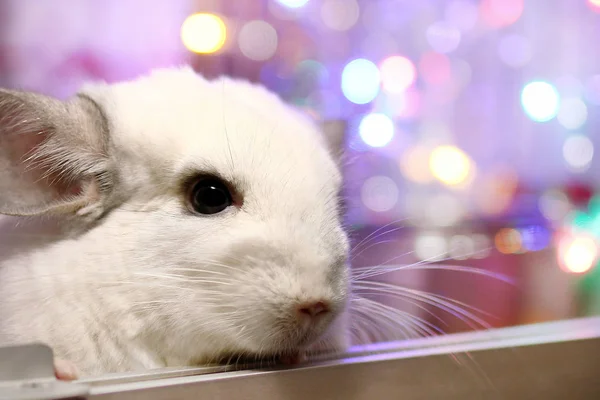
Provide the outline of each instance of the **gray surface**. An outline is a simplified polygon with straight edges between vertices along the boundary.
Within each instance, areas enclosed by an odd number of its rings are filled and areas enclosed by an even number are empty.
[[[326,361],[294,369],[250,370],[224,372],[203,368],[145,374],[144,381],[137,381],[130,376],[91,379],[91,399],[246,399],[250,400],[299,399],[462,399],[600,399],[600,317],[448,336],[444,337],[356,349],[347,358]]]

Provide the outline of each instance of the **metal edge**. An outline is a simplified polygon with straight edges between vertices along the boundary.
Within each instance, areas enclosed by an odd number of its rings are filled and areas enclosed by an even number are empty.
[[[100,377],[86,381],[92,385],[90,395],[111,394],[150,388],[173,386],[255,375],[272,374],[287,370],[310,370],[340,365],[373,363],[382,361],[395,360],[496,349],[508,348],[600,338],[600,317],[594,317],[570,320],[475,332],[425,339],[419,339],[417,343],[407,345],[400,342],[384,343],[379,350],[376,345],[353,349],[342,358],[319,361],[295,367],[280,366],[271,368],[240,369],[225,371],[219,368],[210,369],[204,368],[187,368],[161,373],[136,374],[144,380],[131,380],[132,375],[125,375],[107,380]]]

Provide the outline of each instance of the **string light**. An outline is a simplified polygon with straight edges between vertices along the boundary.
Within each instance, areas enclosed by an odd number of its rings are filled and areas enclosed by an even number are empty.
[[[588,113],[586,104],[580,98],[568,98],[561,100],[561,102],[559,111],[557,115],[557,119],[562,126],[570,130],[576,130],[582,127],[586,122]]]
[[[510,25],[516,22],[522,15],[524,8],[524,0],[482,0],[481,5],[481,12],[483,20],[491,27],[498,28]]]
[[[401,56],[391,56],[383,60],[380,66],[381,81],[384,90],[391,93],[402,93],[412,85],[416,79],[416,69],[412,61],[405,57]]]
[[[263,61],[272,57],[276,53],[278,42],[277,31],[267,22],[260,20],[254,20],[243,25],[238,34],[238,43],[240,50],[247,58],[258,61]]]
[[[594,146],[592,141],[588,137],[581,135],[573,135],[565,140],[563,147],[563,156],[567,164],[573,172],[585,172],[590,167],[594,154]]]
[[[522,240],[520,232],[518,230],[511,228],[503,228],[496,234],[494,240],[496,247],[498,251],[504,254],[515,254],[521,250]]]
[[[539,122],[546,122],[556,117],[559,109],[560,99],[558,92],[554,86],[546,82],[540,81],[534,81],[526,85],[521,92],[521,103],[527,115],[533,120]]]
[[[587,2],[589,7],[594,11],[596,12],[600,12],[600,0],[588,0]]]
[[[375,64],[366,59],[355,59],[347,64],[342,71],[341,82],[342,91],[345,97],[350,101],[356,104],[366,104],[372,101],[378,95],[380,87],[380,75],[379,70]]]
[[[428,233],[417,236],[414,247],[415,251],[415,255],[419,260],[436,261],[443,259],[446,255],[448,251],[448,244],[445,238],[441,234],[435,233]]]
[[[558,250],[559,264],[563,270],[570,273],[581,274],[587,272],[593,267],[597,260],[598,256],[598,247],[596,243],[591,237],[585,236],[574,236],[564,235],[560,241]]]
[[[445,22],[441,21],[442,22],[437,22],[428,27],[426,31],[426,38],[432,49],[439,53],[449,53],[455,50],[459,45],[461,38],[461,32],[456,28]]]
[[[276,0],[278,3],[286,7],[291,8],[299,8],[305,6],[308,2],[310,0]]]
[[[376,113],[366,114],[361,121],[359,125],[359,134],[364,143],[372,147],[382,147],[388,144],[392,139],[394,135],[394,124],[392,120],[384,114]]]
[[[321,7],[321,17],[325,25],[332,30],[341,31],[346,31],[353,27],[358,20],[360,12],[359,6],[357,0],[324,0]]]
[[[198,13],[190,16],[185,20],[181,27],[181,38],[184,45],[187,49],[193,52],[203,54],[214,53],[221,49],[225,43],[227,35],[227,31],[226,26],[222,19],[216,15],[205,13]]]
[[[468,156],[461,150],[454,146],[439,146],[432,151],[429,160],[429,165],[432,175],[444,184],[452,186],[463,183],[468,178],[471,167],[471,162]]]
[[[363,184],[361,190],[361,198],[364,205],[369,209],[376,212],[385,212],[390,210],[395,206],[398,201],[399,195],[399,191],[395,181],[386,176],[374,176],[367,179]]]

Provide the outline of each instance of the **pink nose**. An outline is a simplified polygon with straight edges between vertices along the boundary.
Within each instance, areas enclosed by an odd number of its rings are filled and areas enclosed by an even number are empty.
[[[300,314],[311,318],[315,318],[324,315],[330,311],[329,306],[326,302],[322,301],[315,302],[309,302],[298,305],[297,309]]]

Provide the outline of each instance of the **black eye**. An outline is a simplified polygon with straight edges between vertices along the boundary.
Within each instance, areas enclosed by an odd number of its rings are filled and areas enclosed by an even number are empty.
[[[194,184],[190,193],[190,203],[192,208],[197,212],[201,214],[217,214],[233,204],[232,197],[226,185],[221,180],[214,178],[203,178]]]

